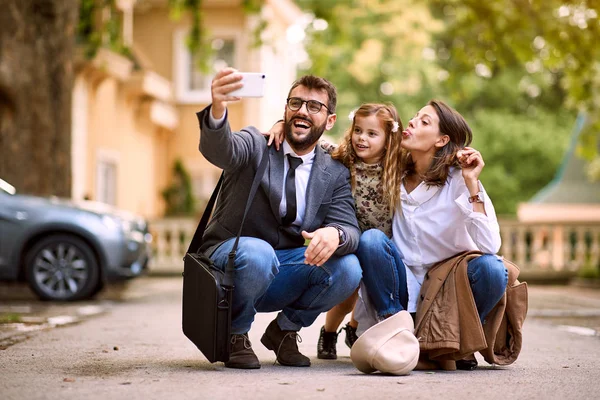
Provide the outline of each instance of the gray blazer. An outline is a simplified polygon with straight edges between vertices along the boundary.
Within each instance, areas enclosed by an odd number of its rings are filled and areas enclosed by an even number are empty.
[[[325,226],[337,226],[345,231],[346,241],[336,250],[335,255],[343,255],[354,252],[358,246],[360,235],[349,179],[349,171],[344,165],[330,157],[318,145],[309,179],[306,194],[306,210],[301,228],[294,225],[284,226],[279,211],[283,188],[284,155],[282,150],[278,151],[272,146],[269,150],[269,162],[245,221],[241,236],[255,237],[266,241],[276,249],[284,249],[304,246],[304,239],[301,234],[302,229],[310,232]],[[214,213],[203,236],[203,244],[200,249],[210,254],[221,242],[236,236],[240,226],[251,185],[266,147],[265,137],[254,127],[248,127],[239,132],[232,132],[227,119],[218,129],[210,129],[209,122],[210,105],[197,114],[201,132],[199,149],[207,160],[224,171],[224,180]]]

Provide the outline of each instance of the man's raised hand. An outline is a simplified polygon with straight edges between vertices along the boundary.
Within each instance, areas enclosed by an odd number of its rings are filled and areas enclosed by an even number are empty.
[[[242,98],[235,96],[230,96],[229,93],[240,88],[244,85],[240,81],[242,80],[242,76],[236,69],[228,67],[218,72],[212,80],[211,89],[212,104],[211,109],[212,117],[218,120],[222,118],[225,112],[227,106],[227,102],[232,101],[238,101]]]

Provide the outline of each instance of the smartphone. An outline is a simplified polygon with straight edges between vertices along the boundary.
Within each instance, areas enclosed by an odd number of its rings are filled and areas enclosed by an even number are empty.
[[[245,72],[240,73],[243,77],[240,83],[243,83],[243,87],[239,89],[229,93],[229,95],[233,96],[242,97],[262,97],[264,94],[264,89],[266,77],[266,74],[263,73]]]

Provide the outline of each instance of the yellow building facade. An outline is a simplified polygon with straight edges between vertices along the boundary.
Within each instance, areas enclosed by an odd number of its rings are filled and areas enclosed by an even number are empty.
[[[166,208],[160,192],[171,183],[174,161],[180,159],[191,176],[194,195],[200,202],[210,196],[220,172],[206,161],[198,151],[199,131],[195,113],[210,103],[210,88],[211,74],[204,75],[197,70],[185,43],[192,22],[185,18],[171,19],[167,0],[119,0],[117,5],[122,13],[123,37],[126,45],[132,50],[134,60],[101,48],[92,60],[79,59],[73,94],[72,154],[73,182],[72,195],[74,199],[88,198],[110,204],[152,218],[160,217]],[[302,14],[291,0],[266,0],[260,15],[248,15],[242,11],[241,0],[204,0],[203,5],[204,25],[207,30],[215,55],[209,63],[217,70],[227,65],[242,71],[266,73],[267,77],[265,97],[258,99],[245,99],[229,106],[229,120],[233,130],[252,124],[265,131],[283,115],[287,90],[295,78],[299,57],[304,51],[296,41],[290,41],[288,31],[302,19]],[[260,18],[268,24],[262,33],[264,44],[259,47],[252,47],[252,34]]]

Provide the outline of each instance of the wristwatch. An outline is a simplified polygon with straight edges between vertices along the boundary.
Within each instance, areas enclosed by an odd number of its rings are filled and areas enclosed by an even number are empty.
[[[483,196],[483,192],[480,191],[475,195],[469,197],[468,200],[469,203],[484,203]]]
[[[346,238],[346,234],[345,234],[344,230],[339,227],[335,226],[336,230],[337,229],[339,236],[339,245],[341,245],[345,242]]]

